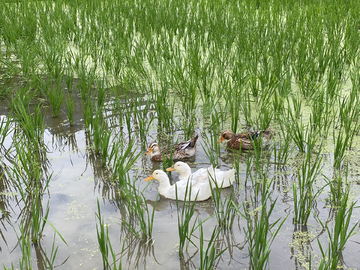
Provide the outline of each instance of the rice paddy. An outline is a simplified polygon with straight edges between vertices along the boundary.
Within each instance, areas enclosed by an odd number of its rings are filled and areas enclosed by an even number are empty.
[[[360,2],[354,0],[294,1],[223,1],[119,0],[35,1],[0,1],[0,259],[2,269],[221,269],[357,269],[360,238],[359,225],[360,101],[359,97],[360,77]],[[230,188],[215,187],[211,199],[201,202],[170,200],[159,196],[156,181],[143,181],[157,169],[164,170],[173,165],[171,155],[160,162],[151,161],[145,154],[150,142],[156,141],[163,147],[185,141],[199,134],[196,156],[185,161],[195,170],[213,165],[223,170],[236,169],[236,180]],[[275,134],[264,148],[262,135],[254,140],[251,150],[232,150],[224,143],[218,143],[222,132],[229,129],[236,133],[269,129]],[[171,183],[178,181],[178,173],[168,173]]]

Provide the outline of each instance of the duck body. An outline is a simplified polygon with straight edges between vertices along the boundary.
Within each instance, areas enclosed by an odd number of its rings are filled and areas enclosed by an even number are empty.
[[[221,143],[224,140],[228,140],[227,143],[228,148],[230,148],[236,150],[242,149],[244,150],[248,150],[253,149],[253,145],[254,141],[255,140],[259,137],[262,136],[262,142],[264,147],[272,137],[273,133],[273,132],[270,128],[266,130],[261,130],[254,132],[250,131],[236,134],[232,131],[230,130],[226,130],[222,132],[220,139],[217,143]]]
[[[173,160],[179,160],[189,158],[195,155],[196,149],[196,144],[198,139],[198,135],[195,136],[195,137],[185,142],[182,142],[174,145],[172,149],[171,148],[173,154],[172,157]],[[147,155],[150,155],[150,159],[153,161],[162,161],[163,159],[163,154],[167,156],[168,157],[170,157],[171,151],[168,150],[170,149],[164,148],[162,150],[157,142],[153,142],[149,144]]]
[[[179,173],[179,181],[191,181],[192,183],[201,182],[210,182],[211,188],[221,187],[224,188],[231,186],[235,180],[235,168],[227,171],[222,171],[212,166],[205,168],[200,169],[196,172],[192,173],[189,165],[183,162],[178,161],[172,167],[165,169],[168,171],[175,171]]]
[[[158,192],[166,198],[176,200],[176,191],[177,193],[177,199],[181,201],[187,200],[188,201],[203,201],[209,199],[212,195],[210,186],[209,182],[197,182],[194,184],[189,181],[177,181],[174,185],[170,185],[169,179],[167,175],[164,171],[159,170],[155,170],[151,176],[145,179],[145,181],[153,180],[153,179],[159,182]],[[190,200],[189,197],[189,192],[191,192],[190,195]]]

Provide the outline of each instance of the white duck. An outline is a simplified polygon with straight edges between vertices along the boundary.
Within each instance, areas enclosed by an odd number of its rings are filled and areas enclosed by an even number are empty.
[[[190,201],[202,201],[206,200],[211,197],[212,193],[211,194],[211,190],[208,180],[207,182],[203,181],[198,181],[194,184],[191,184],[191,182],[185,181],[177,181],[174,185],[170,185],[169,179],[167,175],[164,171],[159,170],[155,170],[151,176],[145,179],[145,181],[153,180],[153,179],[159,182],[158,192],[165,197],[171,199],[176,200],[176,189],[177,191],[177,196],[178,200],[184,201],[184,199],[189,200],[189,196],[190,188],[191,187]],[[186,190],[188,188],[187,192],[188,193],[185,199]],[[190,185],[187,184],[190,183]]]
[[[192,173],[189,165],[183,162],[177,161],[172,167],[165,169],[168,171],[175,171],[179,173],[179,180],[182,181],[187,180],[191,180],[193,184],[199,182],[197,181],[204,182],[208,182],[209,176],[211,180],[211,187],[213,188],[217,187],[214,181],[216,181],[218,187],[225,188],[231,186],[235,179],[235,168],[227,171],[222,171],[218,169],[211,166],[207,168],[202,168],[197,171]]]

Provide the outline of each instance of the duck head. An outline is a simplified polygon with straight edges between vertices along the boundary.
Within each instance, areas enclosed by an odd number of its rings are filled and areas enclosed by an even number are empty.
[[[155,170],[151,176],[145,179],[145,181],[153,180],[157,180],[155,181],[161,182],[167,180],[168,182],[168,177],[166,173],[164,171],[160,170]]]
[[[227,130],[223,131],[219,140],[218,143],[220,143],[224,140],[229,140],[236,134],[232,131],[230,130]]]
[[[175,171],[179,173],[181,175],[190,175],[191,173],[191,169],[189,165],[183,162],[179,161],[173,165],[173,166],[166,169],[166,171]]]
[[[148,152],[145,154],[148,155],[152,156],[155,155],[160,154],[160,148],[158,144],[159,143],[153,142],[148,146]]]

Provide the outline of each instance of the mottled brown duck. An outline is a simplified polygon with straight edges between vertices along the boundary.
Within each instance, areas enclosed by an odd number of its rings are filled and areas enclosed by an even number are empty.
[[[175,160],[180,160],[192,157],[195,155],[196,149],[196,144],[198,139],[198,135],[195,136],[195,137],[185,142],[181,142],[177,144],[173,145],[173,152],[172,159]],[[166,148],[161,149],[158,143],[157,142],[153,142],[149,145],[147,154],[145,155],[150,155],[150,159],[153,161],[162,161],[163,159],[163,154],[170,158],[170,151]]]
[[[248,150],[253,149],[254,140],[255,140],[260,136],[262,136],[262,142],[263,146],[267,145],[269,141],[272,137],[273,135],[273,131],[269,128],[270,129],[255,131],[257,132],[249,131],[236,134],[232,131],[230,130],[226,130],[222,132],[220,139],[217,143],[221,143],[223,140],[227,140],[227,146],[230,148],[235,150],[239,150],[240,148],[244,150]]]

